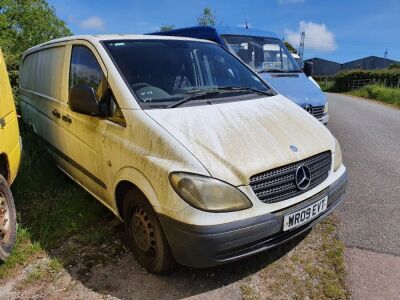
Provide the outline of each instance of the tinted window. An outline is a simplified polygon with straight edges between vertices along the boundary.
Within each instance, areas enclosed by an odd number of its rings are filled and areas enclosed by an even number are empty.
[[[214,90],[224,87],[250,88],[265,91],[270,90],[257,76],[227,51],[218,45],[202,42],[175,40],[122,40],[105,42],[106,47],[124,76],[128,84],[140,101],[149,103],[154,102],[174,102],[179,101],[195,91],[205,91]],[[235,96],[230,94],[230,101]]]
[[[74,46],[72,50],[71,64],[70,69],[69,86],[70,90],[73,86],[85,84],[92,86],[96,93],[97,100],[101,100],[107,88],[107,81],[103,73],[101,68],[91,50],[86,47],[82,46]]]

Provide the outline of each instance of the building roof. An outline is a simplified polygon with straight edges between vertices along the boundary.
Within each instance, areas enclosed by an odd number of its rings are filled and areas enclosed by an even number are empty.
[[[370,70],[374,70],[387,68],[390,64],[400,64],[400,62],[376,56],[369,56],[359,59],[350,61],[342,64],[324,59],[315,57],[305,61],[312,61],[314,64],[314,75],[333,75],[340,71],[345,70],[359,69]]]

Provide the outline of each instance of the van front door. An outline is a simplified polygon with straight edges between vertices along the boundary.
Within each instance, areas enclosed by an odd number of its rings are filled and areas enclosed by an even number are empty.
[[[104,132],[106,128],[106,120],[99,117],[74,112],[67,106],[61,113],[61,119],[64,124],[65,131],[66,146],[64,149],[64,162],[61,167],[84,187],[102,201],[105,201],[106,193],[106,164],[103,154],[103,142]],[[89,44],[73,44],[71,50],[71,56],[69,72],[69,92],[73,86],[85,84],[92,86],[96,94],[97,101],[101,101],[105,94],[107,89],[106,70],[100,65],[96,50]]]

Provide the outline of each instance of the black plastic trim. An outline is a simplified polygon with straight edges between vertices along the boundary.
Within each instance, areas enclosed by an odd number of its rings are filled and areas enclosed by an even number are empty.
[[[181,264],[194,267],[209,267],[241,259],[272,248],[277,246],[305,232],[327,217],[341,202],[344,198],[344,194],[347,186],[348,176],[346,171],[339,179],[327,188],[315,195],[303,201],[292,206],[276,212],[223,224],[216,225],[202,226],[183,223],[162,214],[158,215],[171,248],[176,260]],[[283,232],[283,221],[284,215],[293,212],[309,205],[328,195],[328,208],[324,213],[308,223],[304,225],[285,232]]]

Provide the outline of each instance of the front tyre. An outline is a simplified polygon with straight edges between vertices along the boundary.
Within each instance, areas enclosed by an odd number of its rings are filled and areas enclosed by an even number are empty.
[[[129,245],[140,264],[146,268],[150,272],[158,274],[165,274],[172,270],[175,262],[161,226],[157,217],[152,207],[145,197],[137,194],[132,190],[125,195],[123,209],[123,215],[125,223],[125,229],[129,237]]]
[[[16,240],[17,229],[16,214],[15,206],[12,194],[9,186],[7,182],[4,177],[0,173],[0,261],[4,261],[10,256],[12,248],[15,244]]]

